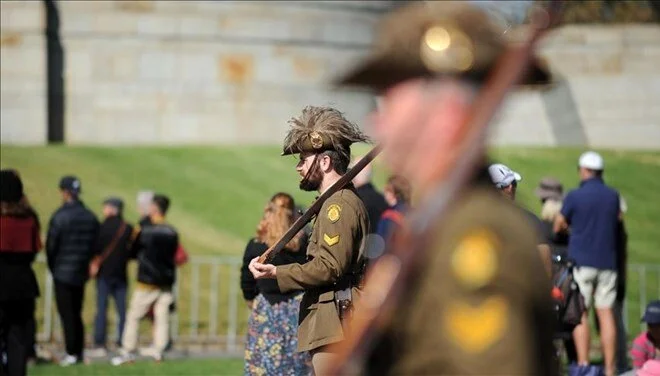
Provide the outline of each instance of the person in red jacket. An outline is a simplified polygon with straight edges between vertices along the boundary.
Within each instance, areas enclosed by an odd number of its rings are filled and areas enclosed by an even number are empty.
[[[1,170],[0,175],[0,370],[0,374],[17,375],[26,375],[27,360],[32,351],[33,335],[31,328],[36,300],[40,293],[36,278],[31,266],[37,252],[42,248],[38,217],[24,198],[22,181],[13,170]]]

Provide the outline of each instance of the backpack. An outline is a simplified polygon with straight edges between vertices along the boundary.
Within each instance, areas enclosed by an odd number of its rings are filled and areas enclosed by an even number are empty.
[[[569,260],[565,260],[559,256],[555,256],[555,264],[553,268],[553,288],[552,292],[553,304],[556,315],[557,323],[559,332],[571,332],[575,327],[581,323],[582,316],[586,309],[583,296],[580,292],[579,288],[573,277],[573,262]]]

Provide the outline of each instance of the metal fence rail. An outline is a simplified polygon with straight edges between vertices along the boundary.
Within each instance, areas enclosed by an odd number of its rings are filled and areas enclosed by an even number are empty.
[[[212,346],[231,353],[238,353],[243,346],[249,312],[243,301],[239,283],[241,258],[226,256],[192,256],[187,265],[177,271],[177,281],[174,287],[177,309],[171,316],[171,334],[176,343],[184,346]],[[660,264],[630,264],[628,270],[627,295],[623,311],[629,337],[638,334],[642,329],[641,316],[648,301],[660,298]],[[58,316],[53,303],[53,280],[45,265],[43,257],[38,259],[34,269],[41,275],[42,294],[37,304],[38,341],[43,342],[60,342],[62,338]],[[87,328],[92,328],[96,303],[94,282],[87,284],[83,318]],[[114,331],[109,330],[109,340],[115,340],[116,335],[116,326]],[[108,308],[109,317],[114,317],[113,308]],[[136,274],[129,271],[129,280]],[[116,324],[116,320],[109,319],[111,324]],[[88,339],[92,335],[88,329]]]
[[[230,352],[241,351],[249,312],[243,301],[239,282],[242,259],[238,257],[222,256],[195,256],[190,258],[189,262],[177,271],[177,279],[173,289],[176,305],[176,309],[171,316],[171,336],[178,344],[211,346]],[[41,289],[41,296],[37,302],[37,341],[42,342],[62,342],[61,327],[54,300],[54,282],[43,257],[39,257],[34,268],[37,273]],[[85,337],[91,338],[96,306],[96,290],[94,281],[89,281],[86,287],[83,309],[83,321],[87,329]],[[112,304],[108,304],[108,330],[108,342],[116,340],[118,334],[116,330],[117,321]],[[136,266],[132,265],[129,269],[129,289],[133,287]],[[130,302],[130,292],[127,301],[127,309]]]

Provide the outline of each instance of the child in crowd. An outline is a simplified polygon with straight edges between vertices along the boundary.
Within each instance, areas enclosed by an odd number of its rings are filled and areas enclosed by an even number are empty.
[[[655,360],[660,362],[660,299],[649,303],[646,308],[642,321],[647,324],[647,331],[643,332],[633,341],[630,353],[634,369],[641,369],[647,361]]]

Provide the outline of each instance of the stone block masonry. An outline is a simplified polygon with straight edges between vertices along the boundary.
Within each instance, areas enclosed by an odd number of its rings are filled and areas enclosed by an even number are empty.
[[[327,82],[369,51],[378,17],[392,4],[386,1],[293,1],[271,2],[195,1],[76,1],[56,1],[61,19],[60,34],[64,51],[65,139],[68,144],[280,144],[289,118],[298,114],[305,105],[333,105],[346,112],[347,116],[361,125],[376,103],[369,93],[331,89]],[[509,96],[491,133],[491,142],[497,145],[555,146],[570,145],[616,148],[660,149],[660,25],[565,26],[552,32],[543,42],[540,53],[547,61],[557,81],[551,91],[522,91]],[[1,1],[1,134],[3,144],[42,144],[47,142],[46,65],[43,3],[38,1]]]
[[[286,121],[308,104],[335,104],[355,120],[362,120],[374,105],[371,95],[356,93],[339,93],[328,90],[323,84],[351,60],[363,54],[371,42],[373,26],[380,13],[374,10],[356,10],[350,7],[315,7],[303,2],[280,3],[167,1],[157,2],[137,2],[109,1],[97,6],[90,2],[60,2],[63,44],[67,47],[66,92],[69,103],[66,114],[66,138],[68,143],[101,144],[184,144],[271,143],[282,138],[287,126]]]
[[[1,1],[0,6],[0,138],[2,143],[15,144],[43,144],[46,139],[46,71],[45,40],[43,36],[44,18],[44,11],[42,3],[37,1]]]

